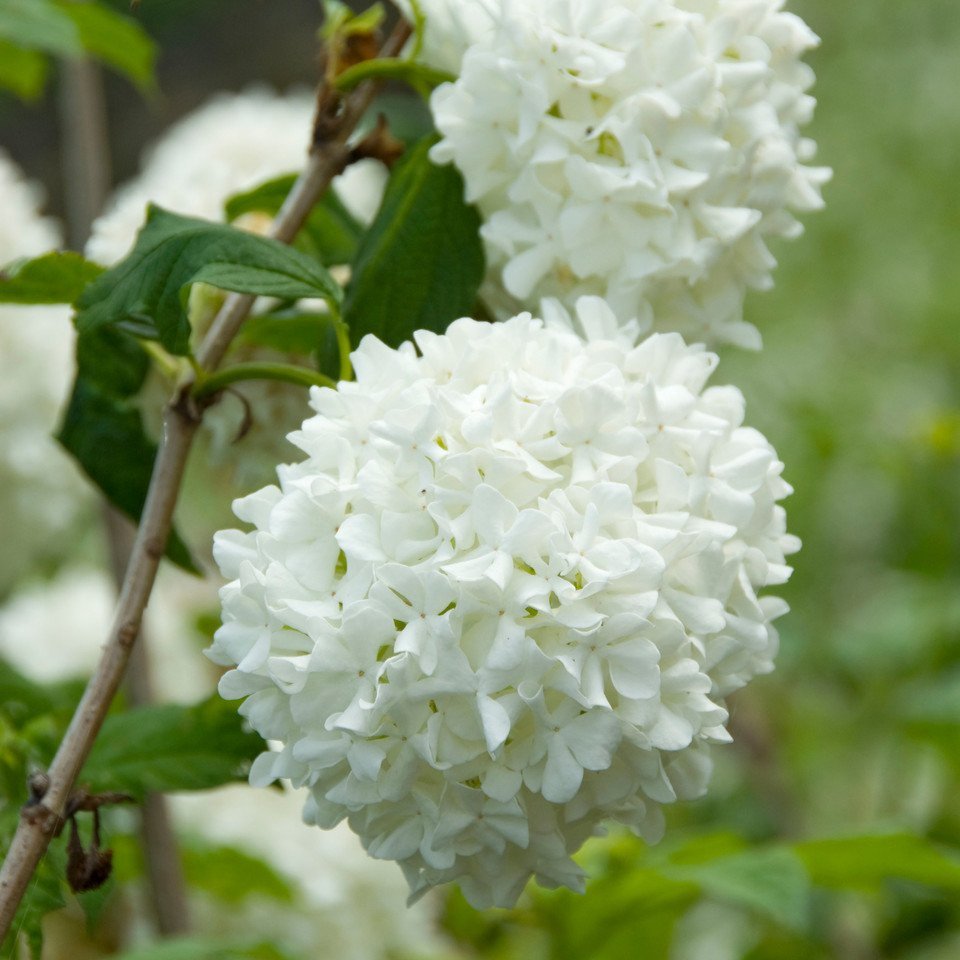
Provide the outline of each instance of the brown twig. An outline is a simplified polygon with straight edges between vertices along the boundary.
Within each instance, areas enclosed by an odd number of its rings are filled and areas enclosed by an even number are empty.
[[[72,249],[81,250],[86,242],[93,222],[103,209],[112,182],[111,161],[102,74],[98,65],[87,59],[66,59],[62,65],[59,102],[62,166],[68,244]]]
[[[115,619],[96,670],[88,684],[48,773],[50,784],[44,798],[22,817],[0,872],[0,941],[5,937],[37,865],[64,816],[64,808],[79,773],[88,755],[125,672],[172,524],[172,518],[189,452],[202,415],[191,397],[192,381],[187,380],[178,388],[165,411],[163,433],[130,562],[118,602]],[[336,116],[323,125],[330,138],[314,144],[307,165],[276,218],[273,236],[288,243],[298,232],[316,201],[349,160],[348,138],[373,98],[376,84],[363,84],[335,104]],[[253,297],[232,295],[223,304],[196,356],[206,370],[214,369],[222,360],[253,303]],[[410,34],[410,25],[400,21],[381,52],[382,56],[397,56]]]

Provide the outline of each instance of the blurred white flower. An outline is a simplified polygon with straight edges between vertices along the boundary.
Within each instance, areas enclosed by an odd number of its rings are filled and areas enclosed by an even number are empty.
[[[140,175],[117,190],[96,222],[86,248],[86,255],[99,262],[110,265],[125,257],[144,221],[147,203],[153,203],[181,214],[218,221],[223,219],[223,203],[228,197],[276,176],[297,171],[303,166],[309,141],[313,103],[307,93],[279,96],[259,87],[240,94],[220,94],[170,127],[145,154]]]
[[[392,865],[373,860],[364,853],[356,837],[345,828],[322,833],[303,823],[300,817],[301,798],[291,791],[254,790],[244,786],[231,786],[209,793],[177,795],[171,799],[175,818],[181,832],[202,836],[206,842],[235,847],[270,864],[298,893],[297,902],[284,909],[271,902],[243,904],[245,929],[261,938],[292,947],[313,960],[373,960],[401,955],[426,957],[441,953],[442,945],[435,929],[433,904],[421,902],[412,911],[406,907],[406,884]],[[221,930],[234,938],[237,934],[236,916],[196,902],[193,909],[205,931]]]
[[[116,589],[110,576],[98,567],[76,566],[65,569],[48,582],[33,584],[16,592],[0,610],[0,657],[28,678],[42,683],[87,677],[95,667],[112,622],[116,601]],[[151,649],[151,674],[164,700],[189,703],[209,695],[216,682],[216,672],[204,669],[194,620],[198,614],[211,609],[213,598],[210,585],[166,565],[161,570],[145,619],[146,630],[154,640]]]
[[[40,211],[43,203],[43,193],[39,186],[26,180],[22,171],[6,153],[0,150],[0,194],[4,215],[0,220],[0,265],[4,265],[17,258],[35,256],[57,247],[61,243],[60,225],[51,218],[42,216]]]
[[[0,305],[0,529],[7,547],[0,555],[0,598],[19,582],[55,564],[65,538],[74,538],[83,513],[90,501],[87,488],[70,459],[53,438],[73,377],[74,332],[67,309],[58,307],[25,307]],[[0,267],[20,258],[38,255],[58,246],[61,239],[56,222],[40,215],[42,196],[36,185],[26,181],[17,166],[0,150]]]
[[[281,777],[310,788],[306,817],[327,828],[346,818],[374,857],[400,861],[414,894],[455,879],[474,906],[511,905],[533,873],[543,884],[579,887],[583,877],[569,856],[609,817],[655,840],[661,829],[660,804],[702,793],[709,774],[708,744],[728,739],[723,697],[771,667],[778,640],[772,622],[787,606],[756,592],[789,577],[784,555],[798,547],[776,502],[789,492],[774,451],[758,432],[742,426],[743,398],[732,386],[703,389],[717,358],[669,333],[634,345],[636,326],[623,329],[599,298],[578,303],[579,338],[561,307],[549,303],[550,323],[524,315],[493,325],[459,319],[441,336],[423,331],[397,351],[368,336],[353,356],[357,381],[311,392],[316,414],[290,439],[308,455],[300,464],[278,468],[279,483],[236,502],[235,510],[254,532],[224,531],[215,540],[215,556],[230,583],[221,590],[224,619],[209,655],[231,669],[219,684],[222,696],[247,699],[240,710],[264,737],[283,744],[256,761],[250,779],[264,784]]]
[[[305,165],[316,99],[309,93],[278,95],[264,88],[253,88],[241,94],[220,94],[169,128],[157,143],[146,152],[140,176],[118,189],[101,217],[95,222],[85,251],[92,260],[111,265],[126,255],[144,221],[147,203],[153,203],[180,214],[217,221],[222,220],[224,202],[230,197],[277,176],[298,172]],[[335,181],[335,188],[348,209],[361,220],[369,220],[375,211],[385,178],[382,166],[371,160],[354,165]]]
[[[85,677],[92,671],[109,627],[115,600],[115,591],[107,575],[97,569],[83,568],[65,570],[48,582],[31,585],[19,591],[0,608],[0,657],[29,679],[42,683]]]
[[[493,0],[497,28],[479,31],[463,58],[458,80],[436,89],[430,102],[442,140],[431,152],[436,162],[453,162],[465,177],[466,199],[477,204],[485,220],[482,231],[493,275],[520,304],[531,308],[544,296],[556,296],[569,306],[583,293],[604,295],[621,318],[640,317],[642,329],[678,330],[689,340],[759,347],[759,333],[741,317],[747,288],[768,289],[775,261],[766,244],[771,237],[795,237],[802,229],[792,213],[819,208],[828,170],[807,165],[816,147],[799,132],[811,117],[813,71],[799,59],[819,41],[799,17],[783,12],[780,0],[632,0]],[[441,31],[448,19],[438,15],[434,28]]]

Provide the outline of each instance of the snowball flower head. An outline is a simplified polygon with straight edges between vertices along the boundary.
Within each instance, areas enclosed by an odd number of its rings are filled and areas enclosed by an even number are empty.
[[[702,793],[709,773],[708,744],[727,740],[724,696],[771,668],[778,638],[771,621],[786,609],[781,600],[757,595],[761,587],[786,580],[785,555],[797,547],[777,501],[788,493],[775,452],[759,433],[742,425],[743,397],[732,387],[704,388],[717,358],[673,334],[657,334],[634,346],[635,329],[621,330],[604,302],[586,297],[577,304],[582,340],[562,316],[544,322],[525,313],[499,325],[459,319],[442,336],[422,331],[396,351],[367,336],[353,356],[357,381],[311,392],[315,413],[291,439],[307,459],[278,469],[279,483],[234,503],[238,516],[256,529],[219,533],[214,552],[229,583],[221,591],[224,620],[209,655],[231,669],[220,682],[222,696],[247,699],[240,710],[263,736],[283,746],[258,758],[251,775],[256,784],[284,777],[309,788],[305,818],[327,828],[346,818],[373,857],[399,860],[414,893],[456,879],[474,906],[511,905],[532,874],[545,884],[579,888],[583,877],[569,856],[608,818],[628,825],[652,841],[661,829],[659,805]]]
[[[813,115],[812,72],[799,58],[818,42],[811,30],[775,0],[500,0],[496,29],[480,32],[463,57],[459,80],[436,89],[430,102],[442,139],[431,154],[437,162],[453,162],[464,175],[467,199],[477,204],[485,220],[482,230],[494,275],[517,301],[529,307],[552,295],[570,304],[583,293],[604,295],[622,318],[639,316],[645,326],[682,332],[687,339],[759,347],[759,333],[741,317],[746,289],[769,287],[775,262],[766,244],[770,237],[794,237],[802,230],[793,213],[821,207],[820,188],[830,171],[808,166],[815,146],[798,131]]]

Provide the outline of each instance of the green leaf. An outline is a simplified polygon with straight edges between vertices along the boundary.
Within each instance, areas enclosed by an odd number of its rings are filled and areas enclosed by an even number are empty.
[[[65,902],[62,877],[65,871],[65,855],[61,843],[54,840],[36,869],[11,925],[10,931],[0,944],[0,953],[4,958],[19,956],[16,944],[22,939],[28,944],[31,957],[41,958],[43,943],[42,921],[45,915],[64,906]],[[0,849],[7,850],[19,818],[19,811],[15,808],[5,811],[0,823]]]
[[[706,895],[749,909],[791,929],[801,930],[808,924],[810,903],[810,880],[800,859],[789,849],[776,848],[754,849],[694,865],[672,866],[665,871],[673,878],[697,883]]]
[[[107,396],[120,400],[131,398],[139,392],[149,371],[149,358],[137,338],[119,329],[106,327],[78,337],[76,351],[78,367],[83,380]]]
[[[922,690],[907,692],[905,686],[915,678],[940,674],[940,667],[956,659],[950,648],[952,638],[960,636],[960,590],[957,583],[901,571],[887,571],[871,579],[870,588],[861,600],[840,623],[831,652],[858,682],[868,673],[872,681],[886,680],[899,699],[916,696],[918,705],[926,699]],[[903,643],[906,636],[912,638],[909,644]]]
[[[204,263],[193,275],[192,283],[203,282],[221,289],[293,300],[303,297],[321,296],[321,287],[304,279],[296,279],[285,271],[281,272],[273,266],[262,266],[255,263],[213,262]],[[283,244],[276,245],[285,254],[300,254]],[[332,288],[322,292],[333,297]],[[313,266],[319,266],[305,259],[304,263]]]
[[[22,675],[10,664],[0,658],[0,710],[17,722],[46,713],[67,713],[73,710],[79,700],[84,685],[82,681],[60,681],[48,684],[40,684]]]
[[[452,166],[437,167],[427,158],[433,137],[415,144],[393,169],[379,212],[363,240],[356,258],[344,308],[344,317],[355,343],[370,332],[391,346],[397,346],[420,328],[442,333],[453,320],[471,313],[484,272],[484,256],[479,235],[480,221],[477,212],[464,202],[462,178]]]
[[[76,26],[82,46],[90,54],[128,78],[143,92],[151,92],[155,86],[155,76],[156,44],[136,21],[117,12],[109,7],[97,2],[78,2],[74,0],[58,0],[57,6]]]
[[[190,886],[205,891],[228,905],[240,905],[250,897],[254,896],[292,904],[296,899],[296,892],[289,882],[263,860],[230,846],[210,846],[197,841],[188,841],[182,848],[182,858],[185,878]]]
[[[928,726],[939,726],[960,727],[960,668],[955,668],[938,676],[925,678],[901,687],[894,698],[894,712],[909,726],[923,727]]]
[[[116,960],[287,960],[288,956],[271,944],[237,944],[215,938],[189,937],[168,940],[134,949],[116,956]]]
[[[600,936],[593,942],[597,944],[596,950],[590,941],[584,942],[581,952],[575,953],[569,950],[569,944],[559,942],[559,937],[554,940],[554,956],[577,960],[588,957],[592,960],[624,960],[629,957],[638,960],[670,960],[674,955],[672,948],[675,939],[676,927],[683,913],[683,907],[678,904],[675,908],[649,913],[642,912],[621,918],[613,928],[597,931]],[[638,956],[637,944],[642,944],[642,954]]]
[[[432,118],[429,107],[422,97],[393,93],[384,93],[377,96],[358,128],[358,134],[362,135],[372,129],[377,117],[382,114],[386,118],[391,134],[408,146],[434,133]]]
[[[246,321],[236,341],[238,345],[252,345],[264,347],[286,354],[311,355],[319,349],[328,330],[334,321],[331,315],[290,309],[256,316]]]
[[[0,819],[4,813],[5,804],[7,812],[16,812],[24,798],[24,788],[29,772],[38,768],[46,768],[51,762],[82,692],[83,684],[77,684],[73,689],[76,694],[68,707],[59,707],[55,710],[47,710],[47,705],[38,699],[38,713],[28,712],[24,703],[15,701],[6,703],[0,711]]]
[[[95,280],[80,297],[77,324],[82,333],[131,320],[154,332],[169,352],[182,355],[189,351],[190,325],[185,309],[190,285],[202,281],[230,291],[290,299],[318,296],[338,305],[341,292],[326,270],[312,259],[272,239],[261,237],[225,225],[179,216],[152,206],[134,247],[127,258]]]
[[[699,888],[695,883],[670,878],[660,871],[637,867],[589,881],[585,895],[577,895],[566,890],[544,891],[532,886],[527,891],[541,924],[550,931],[554,947],[551,956],[564,960],[591,957],[613,960],[621,956],[623,941],[652,921],[652,926],[669,929],[683,910],[699,898]],[[652,948],[651,957],[661,956]]]
[[[104,268],[71,251],[54,251],[33,259],[16,261],[0,271],[0,302],[20,304],[71,304],[77,301],[87,286],[104,272]]]
[[[103,327],[78,335],[76,351],[78,370],[70,401],[57,438],[108,500],[135,522],[139,521],[146,498],[157,448],[144,429],[141,410],[135,398],[144,384],[149,368],[149,360],[141,344],[134,336],[116,327]],[[175,529],[168,538],[166,554],[170,560],[191,573],[200,573]]]
[[[125,75],[144,91],[152,90],[154,82],[155,45],[138,23],[93,0],[0,0],[0,84],[27,98],[37,95],[42,89],[46,74],[46,65],[39,51],[62,57],[80,57],[86,52]]]
[[[133,401],[106,390],[93,378],[86,378],[82,371],[77,380],[57,438],[109,500],[135,522],[139,521],[145,501],[157,448],[144,432],[140,410]],[[167,543],[166,554],[173,562],[192,572],[198,571],[177,532],[172,531]]]
[[[24,101],[32,101],[37,99],[44,90],[48,73],[48,63],[46,58],[38,51],[17,46],[5,40],[0,40],[0,89],[6,89]]]
[[[960,891],[960,853],[946,852],[924,838],[906,834],[882,835],[831,838],[806,841],[794,846],[794,850],[806,867],[813,882],[821,886],[845,889],[876,889],[883,881],[896,878],[954,891]]]
[[[117,790],[141,796],[147,792],[207,789],[244,778],[251,761],[263,750],[263,741],[256,735],[244,731],[236,707],[215,696],[191,706],[169,705],[145,707],[108,717],[80,778],[94,790]]]
[[[20,47],[39,50],[62,56],[79,56],[83,51],[79,32],[69,17],[55,5],[47,0],[0,0],[0,37]]]
[[[312,209],[303,229],[295,240],[295,246],[327,265],[345,264],[352,261],[356,253],[363,230],[332,189],[327,191]],[[225,216],[231,222],[245,214],[257,212],[276,216],[296,180],[296,175],[287,175],[272,179],[247,192],[232,196],[225,202]]]
[[[296,180],[296,174],[291,173],[272,178],[248,190],[230,196],[224,203],[224,211],[227,221],[232,222],[244,214],[256,212],[266,213],[272,216],[280,209]]]
[[[585,895],[577,896],[565,891],[546,892],[532,887],[526,892],[542,925],[551,930],[555,947],[549,956],[565,960],[588,956],[613,960],[625,955],[625,947],[633,938],[667,931],[686,910],[704,896],[735,905],[794,931],[806,928],[811,884],[802,864],[792,851],[782,847],[748,848],[742,838],[730,834],[698,835],[681,845],[646,849],[634,838],[617,835],[590,843],[578,858],[590,876]],[[669,956],[669,941],[655,938],[658,946],[649,948],[651,956]]]

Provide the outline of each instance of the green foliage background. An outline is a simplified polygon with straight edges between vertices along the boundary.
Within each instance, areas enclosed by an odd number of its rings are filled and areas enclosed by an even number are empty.
[[[810,132],[820,144],[819,161],[835,168],[825,212],[807,217],[807,235],[776,250],[781,262],[773,292],[751,296],[747,312],[765,336],[762,355],[726,352],[715,380],[739,384],[748,397],[749,420],[775,443],[796,492],[787,504],[790,528],[805,542],[785,594],[794,611],[781,622],[782,648],[777,672],[738,695],[731,704],[736,744],[718,751],[714,787],[705,800],[668,811],[668,840],[653,850],[622,834],[594,842],[582,854],[593,879],[585,897],[531,890],[516,911],[476,913],[451,893],[442,908],[452,956],[557,960],[641,957],[646,960],[789,960],[801,958],[947,960],[960,955],[960,468],[960,198],[955,171],[960,151],[960,10],[954,0],[795,1],[791,5],[825,40],[813,58],[819,111]],[[198,938],[129,957],[280,956],[272,946],[231,947]],[[209,891],[239,852],[189,850],[191,880]],[[0,767],[13,788],[26,752],[15,715],[8,730],[0,725]],[[155,13],[167,44],[184,34],[207,12]],[[289,901],[291,891],[265,873],[266,896]],[[22,687],[20,701],[49,695]]]
[[[749,735],[721,758],[713,797],[691,814],[698,827],[739,823],[754,837],[789,832],[805,836],[901,829],[956,849],[960,844],[960,590],[960,236],[960,198],[955,175],[960,129],[955,90],[960,89],[960,10],[947,0],[908,5],[887,0],[839,4],[823,0],[800,0],[790,6],[823,36],[823,46],[811,59],[817,73],[818,112],[813,127],[821,161],[835,168],[825,211],[807,219],[807,235],[781,249],[775,290],[750,299],[749,315],[765,335],[761,356],[727,353],[718,372],[746,392],[750,420],[775,442],[796,492],[788,503],[789,528],[805,542],[786,594],[794,610],[782,622],[782,649],[777,672],[734,702],[735,723]],[[960,955],[956,894],[937,897],[907,882],[893,880],[857,902],[834,895],[816,928],[828,956],[945,957]],[[904,852],[899,875],[910,876],[911,856]],[[790,956],[771,947],[748,956]]]

